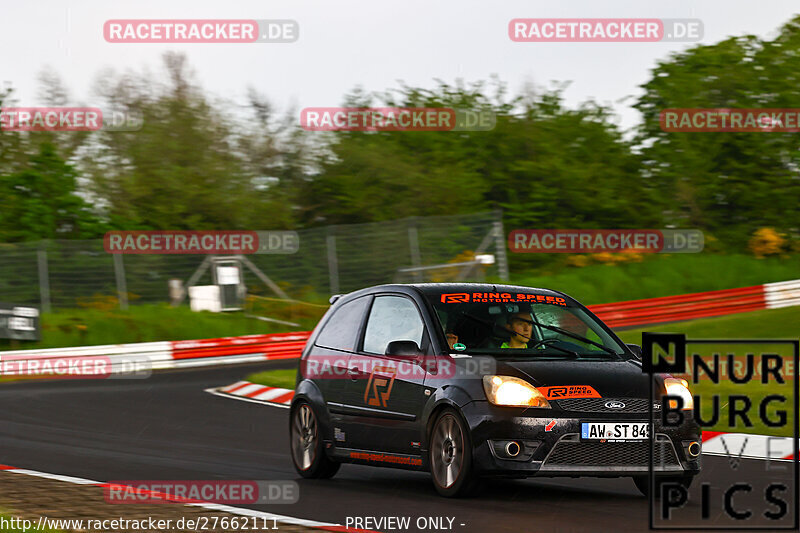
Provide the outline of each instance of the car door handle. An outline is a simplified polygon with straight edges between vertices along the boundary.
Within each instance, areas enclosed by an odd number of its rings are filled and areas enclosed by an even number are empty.
[[[358,378],[360,374],[358,368],[356,367],[351,367],[349,368],[348,369],[348,373],[352,381],[357,381]]]

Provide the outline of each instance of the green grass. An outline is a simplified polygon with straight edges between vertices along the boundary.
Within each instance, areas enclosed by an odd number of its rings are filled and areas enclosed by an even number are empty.
[[[800,255],[759,259],[745,255],[699,254],[652,255],[637,263],[595,264],[579,268],[567,266],[561,261],[542,266],[536,274],[527,271],[512,273],[510,282],[520,285],[560,290],[588,305],[756,285],[763,283],[796,279],[800,276]]]
[[[692,392],[700,396],[701,412],[704,419],[709,420],[712,412],[711,402],[714,395],[719,395],[723,418],[715,426],[703,429],[709,430],[785,436],[792,436],[791,404],[793,399],[793,382],[788,380],[785,385],[779,385],[772,382],[763,385],[759,380],[740,385],[724,379],[718,385],[702,379],[698,382],[689,384]],[[732,315],[627,330],[617,332],[624,342],[640,344],[642,331],[685,333],[688,339],[757,339],[761,338],[782,339],[798,339],[800,335],[800,306],[778,309],[757,311]],[[757,409],[764,397],[770,394],[780,394],[787,398],[788,424],[782,428],[770,428],[759,420]],[[730,429],[727,420],[727,398],[732,394],[748,396],[753,403],[751,419],[754,427],[745,427],[738,418],[735,427]],[[784,355],[791,355],[786,347],[774,350]],[[773,403],[767,411],[770,416],[774,416],[775,406]],[[764,348],[760,346],[748,346],[750,351]],[[728,349],[730,345],[717,347],[721,350]]]
[[[641,344],[641,333],[645,331],[650,332],[664,332],[685,333],[688,339],[719,338],[755,338],[796,339],[800,338],[800,306],[779,309],[765,310],[667,324],[633,328],[615,332],[624,342],[629,343]]]
[[[241,313],[225,313],[193,312],[187,307],[173,308],[165,304],[132,306],[128,311],[96,309],[72,309],[43,314],[41,318],[42,338],[40,342],[19,342],[15,345],[7,340],[0,340],[0,350],[45,348],[195,339],[290,331],[299,329],[294,327],[270,323],[246,317]]]
[[[248,375],[245,380],[266,386],[276,387],[290,389],[294,389],[297,375],[297,368],[287,369],[272,370],[255,373]]]

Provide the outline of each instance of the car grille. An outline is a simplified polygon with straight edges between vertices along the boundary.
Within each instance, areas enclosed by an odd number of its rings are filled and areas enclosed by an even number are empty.
[[[573,398],[569,399],[558,400],[558,405],[562,410],[590,413],[648,413],[649,400],[645,398]],[[610,401],[621,402],[626,406],[622,408],[609,408],[604,405]]]
[[[555,466],[610,467],[618,466],[633,467],[648,467],[648,452],[649,442],[607,443],[560,440],[545,461],[545,465],[551,467]],[[653,456],[654,466],[680,466],[672,445],[669,441],[655,442]]]

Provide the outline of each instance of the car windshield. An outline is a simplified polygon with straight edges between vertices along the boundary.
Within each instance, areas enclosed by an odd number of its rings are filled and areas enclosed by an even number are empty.
[[[435,310],[451,353],[492,355],[505,358],[553,357],[592,357],[619,358],[624,352],[623,347],[607,333],[598,321],[591,316],[582,308],[572,304],[562,297],[532,293],[464,293],[460,294],[432,294],[427,296]]]

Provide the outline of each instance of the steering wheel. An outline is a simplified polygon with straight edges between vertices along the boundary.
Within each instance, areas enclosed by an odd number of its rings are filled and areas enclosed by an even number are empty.
[[[556,342],[560,342],[560,339],[551,337],[551,338],[542,339],[533,344],[529,349],[534,349],[541,346],[544,346],[550,343]]]

